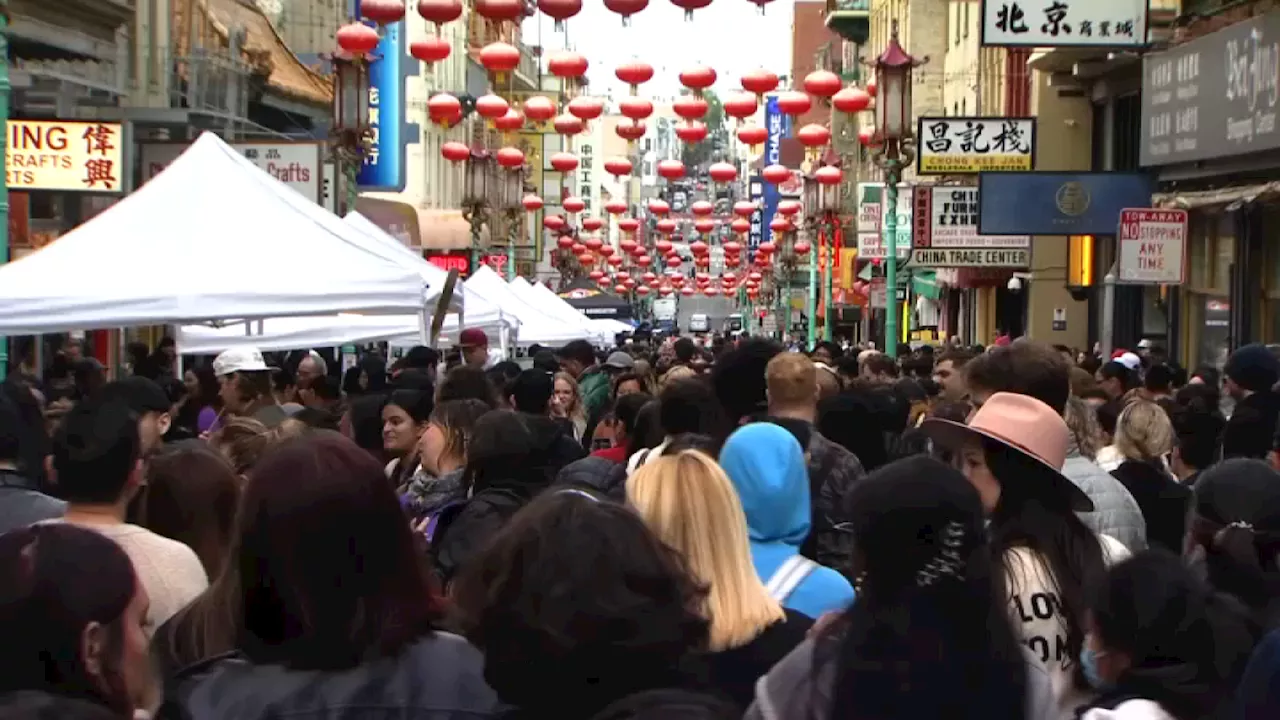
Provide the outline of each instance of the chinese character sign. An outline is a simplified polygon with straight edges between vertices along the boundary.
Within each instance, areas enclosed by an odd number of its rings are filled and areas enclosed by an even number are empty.
[[[1148,0],[983,0],[981,22],[983,46],[1062,47],[1066,46],[1133,47],[1145,45],[1147,41]]]
[[[370,141],[356,180],[361,190],[377,190],[391,192],[402,192],[405,186],[406,144],[417,141],[419,133],[416,127],[406,122],[405,78],[419,65],[407,55],[406,26],[404,20],[382,27],[380,40],[369,64],[368,118]],[[356,0],[354,14],[360,17],[360,2]]]
[[[993,171],[1026,171],[1034,169],[1035,141],[1035,118],[960,117],[926,117],[919,120],[917,158],[917,171],[919,175],[964,174]]]
[[[979,191],[978,187],[952,186],[918,186],[913,189],[916,197],[915,211],[928,218],[927,222],[920,222],[921,230],[916,232],[915,247],[978,249],[983,248],[1030,248],[1031,236],[1023,235],[986,236],[978,234]]]
[[[887,214],[887,194],[882,183],[859,183],[858,188],[859,203],[857,244],[858,258],[866,260],[886,258],[887,254],[884,236],[887,225],[884,220]],[[895,248],[897,257],[904,260],[910,256],[912,243],[913,194],[910,185],[899,184],[897,204]]]
[[[321,144],[313,142],[291,142],[284,141],[276,143],[246,142],[229,144],[232,148],[242,153],[247,160],[313,202],[320,202],[322,193]],[[190,146],[186,143],[155,142],[139,144],[142,169],[142,182],[147,182],[160,172]]]
[[[15,120],[10,119],[7,124],[6,170],[8,187],[13,190],[52,190],[115,193],[122,192],[123,144],[121,125],[114,123],[97,123]]]

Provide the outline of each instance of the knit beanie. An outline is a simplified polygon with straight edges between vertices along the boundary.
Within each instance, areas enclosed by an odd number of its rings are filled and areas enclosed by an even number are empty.
[[[1238,348],[1230,356],[1224,368],[1224,374],[1242,388],[1254,392],[1268,391],[1280,378],[1280,362],[1264,345],[1255,343]]]

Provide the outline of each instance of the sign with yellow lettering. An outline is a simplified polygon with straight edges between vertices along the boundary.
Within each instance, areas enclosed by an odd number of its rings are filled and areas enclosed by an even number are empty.
[[[43,190],[118,193],[123,191],[123,138],[121,125],[116,123],[16,120],[7,120],[6,172],[8,187],[12,190]]]

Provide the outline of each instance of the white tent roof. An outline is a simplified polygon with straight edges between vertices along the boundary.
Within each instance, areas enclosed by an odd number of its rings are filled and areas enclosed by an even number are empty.
[[[251,164],[217,137],[206,133],[158,176],[99,215],[32,255],[0,267],[0,334],[26,334],[81,329],[343,312],[388,313],[419,312],[424,300],[423,278],[355,236],[353,228]]]
[[[570,306],[552,292],[540,284],[536,283],[532,284],[522,277],[516,277],[511,281],[510,285],[514,292],[528,303],[549,316],[588,332],[592,331],[587,317]]]
[[[583,327],[550,316],[541,308],[531,304],[523,298],[488,266],[481,266],[467,281],[468,286],[498,302],[501,307],[510,309],[521,322],[518,339],[521,344],[540,343],[558,343],[586,337]]]
[[[215,354],[231,348],[252,347],[265,351],[276,351],[386,341],[398,346],[421,345],[418,316],[393,315],[371,316],[342,314],[337,316],[276,318],[261,321],[261,332],[257,321],[241,322],[216,328],[202,325],[186,326],[179,329],[176,341],[180,352],[194,354]],[[499,333],[504,325],[513,325],[511,321],[492,314],[486,318],[475,319],[467,317],[467,327],[478,327],[490,333]],[[441,337],[446,344],[455,341],[458,330],[457,315],[449,315],[442,329]]]
[[[448,272],[427,261],[424,257],[393,237],[373,222],[360,213],[352,211],[343,218],[344,222],[359,230],[396,257],[400,257],[408,266],[418,270],[429,288],[427,295],[427,309],[432,311],[446,282]],[[472,296],[461,283],[450,302],[450,310],[461,310],[464,306],[464,302],[475,303],[477,298],[466,299],[468,295]],[[467,305],[467,310],[483,314],[493,311],[492,303],[484,302],[485,307],[474,307]]]

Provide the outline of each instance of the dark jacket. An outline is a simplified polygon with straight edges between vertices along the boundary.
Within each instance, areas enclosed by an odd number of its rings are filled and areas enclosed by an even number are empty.
[[[1270,633],[1256,646],[1238,687],[1236,701],[1239,720],[1273,720],[1280,717],[1280,630]]]
[[[105,705],[87,700],[49,693],[37,690],[22,690],[0,695],[0,720],[119,720],[120,715]]]
[[[660,689],[637,693],[623,698],[610,705],[592,717],[592,720],[738,720],[741,716],[741,710],[710,695],[680,689]]]
[[[592,455],[573,462],[564,467],[557,476],[555,484],[587,489],[620,502],[626,501],[626,463],[617,463],[604,457]]]
[[[586,450],[567,430],[565,425],[551,418],[537,415],[527,414],[522,415],[533,436],[533,449],[531,461],[535,466],[542,468],[546,478],[546,485],[550,484],[565,466],[587,456]]]
[[[62,517],[65,513],[66,503],[37,491],[35,482],[15,471],[0,469],[0,534],[38,522]]]
[[[1119,480],[1134,498],[1142,512],[1146,526],[1146,539],[1149,547],[1160,547],[1181,555],[1186,526],[1186,518],[1192,494],[1190,489],[1176,481],[1162,466],[1155,463],[1127,460],[1110,473]]]
[[[844,503],[855,484],[867,475],[857,456],[842,446],[828,440],[814,428],[808,446],[808,470],[812,499],[812,530],[801,546],[800,554],[851,577],[854,551],[853,535]]]
[[[500,709],[495,695],[483,680],[483,656],[460,636],[437,632],[410,647],[398,657],[375,660],[352,669],[337,672],[292,670],[281,666],[255,665],[243,659],[223,657],[188,669],[166,688],[170,702],[182,708],[189,720],[266,720],[270,718],[313,718],[319,720],[351,720],[371,718],[394,718],[398,720],[466,720],[493,717]]]
[[[813,624],[813,620],[804,614],[790,610],[785,610],[785,619],[770,626],[745,645],[709,654],[706,659],[709,670],[708,686],[734,705],[743,713],[753,701],[756,682],[795,648],[805,640],[806,634]]]
[[[1224,459],[1233,457],[1264,458],[1273,447],[1273,438],[1276,432],[1277,420],[1280,415],[1280,395],[1273,391],[1256,392],[1238,402],[1223,432],[1222,447]]]

